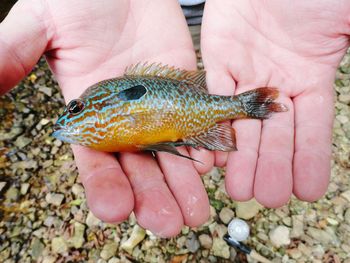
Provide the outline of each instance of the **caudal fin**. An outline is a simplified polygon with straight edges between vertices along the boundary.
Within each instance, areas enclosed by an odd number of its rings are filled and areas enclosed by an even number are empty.
[[[247,118],[265,119],[269,118],[272,113],[277,112],[284,112],[289,110],[286,105],[279,103],[273,101],[278,97],[279,93],[278,89],[265,87],[263,88],[259,88],[254,90],[248,91],[238,95],[236,98],[240,101],[244,109]]]

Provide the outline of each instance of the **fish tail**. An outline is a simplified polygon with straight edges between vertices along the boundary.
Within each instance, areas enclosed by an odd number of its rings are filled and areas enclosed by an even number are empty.
[[[287,106],[281,103],[275,102],[273,101],[278,97],[279,93],[278,89],[274,88],[262,87],[264,88],[260,88],[245,92],[234,97],[239,100],[243,108],[244,112],[244,117],[246,118],[265,119],[269,118],[272,113],[277,112],[283,112],[288,111]]]

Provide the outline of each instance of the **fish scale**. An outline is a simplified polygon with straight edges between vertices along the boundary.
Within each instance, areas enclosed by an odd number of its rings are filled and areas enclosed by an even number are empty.
[[[282,112],[287,110],[286,106],[273,101],[278,97],[278,90],[273,88],[261,88],[246,92],[237,96],[221,96],[207,94],[204,71],[187,71],[157,64],[140,63],[128,68],[122,77],[102,81],[90,87],[77,99],[70,102],[56,123],[54,136],[66,142],[87,146],[98,150],[111,152],[148,150],[153,151],[164,151],[182,156],[175,148],[180,145],[186,145],[194,147],[201,147],[211,150],[231,151],[236,149],[235,133],[232,127],[218,123],[225,120],[241,118],[248,118],[265,119],[275,112]]]

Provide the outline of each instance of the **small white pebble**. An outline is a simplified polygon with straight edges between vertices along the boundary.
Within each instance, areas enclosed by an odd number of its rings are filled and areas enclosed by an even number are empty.
[[[248,224],[243,220],[241,219],[235,218],[229,223],[228,228],[228,232],[231,238],[232,238],[237,241],[245,241],[249,236],[249,232],[250,232]]]

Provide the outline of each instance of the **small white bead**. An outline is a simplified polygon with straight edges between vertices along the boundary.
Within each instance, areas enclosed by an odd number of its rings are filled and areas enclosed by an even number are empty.
[[[228,232],[231,238],[237,241],[245,241],[249,236],[249,232],[250,232],[248,224],[243,220],[236,218],[229,223],[228,228]]]

